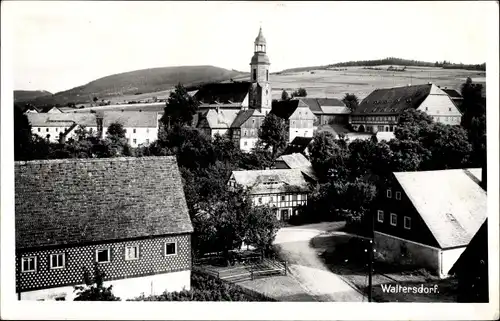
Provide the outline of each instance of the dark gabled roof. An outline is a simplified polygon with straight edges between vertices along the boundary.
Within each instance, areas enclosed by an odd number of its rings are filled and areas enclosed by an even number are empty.
[[[294,113],[297,108],[302,107],[308,107],[305,103],[300,100],[292,99],[294,100],[280,101],[273,101],[272,104],[272,108],[271,113],[283,119],[287,119]]]
[[[174,156],[162,157],[115,158],[105,159],[76,159],[15,162],[15,203],[16,245],[17,249],[37,248],[49,246],[76,245],[89,242],[99,242],[184,233],[191,233],[193,229],[188,212],[179,170]]]
[[[248,110],[244,110],[240,111],[234,120],[230,127],[233,128],[239,128],[254,114],[255,110],[253,109],[246,109]]]
[[[460,99],[464,98],[462,96],[457,90],[453,89],[444,88],[446,89],[444,89],[440,88],[453,99]]]
[[[312,137],[301,137],[297,136],[288,144],[283,154],[284,155],[296,153],[304,153],[306,149],[309,145],[313,139]]]
[[[345,105],[341,100],[334,98],[299,98],[297,99],[302,101],[309,107],[312,112],[316,114],[320,114],[325,113],[325,110],[321,107],[345,107]]]
[[[216,102],[223,103],[242,103],[247,95],[248,95],[251,84],[250,82],[231,82],[229,83],[212,83],[202,86],[194,96],[200,103],[210,104]]]
[[[365,98],[353,112],[352,115],[377,114],[398,114],[409,108],[417,109],[420,105],[431,92],[432,84],[426,84],[424,85],[419,85],[382,89],[377,89],[375,90]]]

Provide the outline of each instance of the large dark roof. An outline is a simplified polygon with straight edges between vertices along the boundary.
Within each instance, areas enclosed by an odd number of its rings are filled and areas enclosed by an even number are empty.
[[[303,137],[297,136],[288,144],[283,154],[284,155],[296,153],[304,153],[306,149],[309,145],[313,139],[312,137]]]
[[[239,128],[254,114],[255,110],[253,109],[246,109],[248,110],[244,110],[240,111],[232,123],[230,127],[233,128]]]
[[[447,89],[449,88],[441,89],[452,98],[457,99],[457,98],[459,99],[463,98],[461,94],[458,91],[454,89]]]
[[[288,119],[295,111],[298,107],[309,107],[300,100],[298,100],[292,99],[294,100],[280,101],[273,101],[272,104],[272,108],[271,113],[272,113],[277,116],[284,119]]]
[[[375,114],[398,114],[409,108],[418,108],[420,105],[431,92],[432,84],[427,84],[423,85],[419,85],[382,89],[376,89],[363,100],[352,114],[352,115]]]
[[[243,102],[246,96],[248,95],[251,84],[250,82],[232,82],[228,83],[212,83],[202,86],[194,96],[196,99],[202,103],[210,104],[216,102],[223,103],[227,103],[231,102],[235,103],[239,103]]]
[[[189,216],[180,175],[175,157],[161,157],[50,160],[22,162],[15,162],[15,200],[16,248],[23,249],[50,246],[75,245],[90,242],[97,242],[193,232],[193,228]]]
[[[302,101],[307,105],[309,106],[310,110],[314,113],[325,113],[321,106],[326,106],[330,107],[332,106],[345,107],[345,105],[341,100],[334,98],[297,98]]]

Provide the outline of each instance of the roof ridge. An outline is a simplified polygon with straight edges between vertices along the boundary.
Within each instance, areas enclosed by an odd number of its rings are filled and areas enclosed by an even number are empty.
[[[175,160],[175,156],[147,156],[143,157],[125,157],[103,158],[79,158],[57,159],[40,160],[22,161],[14,161],[15,165],[22,166],[44,164],[52,164],[89,163],[94,163],[115,162],[119,162],[144,161],[167,160]]]

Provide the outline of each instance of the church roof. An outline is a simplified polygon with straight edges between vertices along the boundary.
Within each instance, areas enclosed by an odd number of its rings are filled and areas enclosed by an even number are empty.
[[[251,60],[251,64],[270,64],[270,61],[268,57],[265,53],[261,52],[257,52],[252,56]]]
[[[241,103],[244,101],[248,94],[251,84],[252,83],[244,81],[246,82],[217,83],[212,83],[202,86],[194,96],[200,103],[211,104],[217,101],[222,104]]]
[[[297,108],[302,107],[309,107],[301,100],[290,100],[286,101],[274,101],[272,104],[272,108],[271,113],[283,119],[287,119],[294,113]]]
[[[265,44],[266,42],[265,36],[264,38],[262,31],[262,28],[260,27],[258,36],[257,36],[255,40],[255,44]]]

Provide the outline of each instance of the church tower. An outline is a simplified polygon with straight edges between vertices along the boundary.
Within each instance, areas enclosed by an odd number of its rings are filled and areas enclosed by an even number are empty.
[[[249,107],[253,108],[266,115],[271,109],[272,99],[271,88],[269,80],[269,70],[270,62],[266,52],[267,44],[262,32],[262,28],[260,28],[259,33],[254,43],[254,54],[251,60],[250,66],[251,80],[252,84],[249,97]]]

